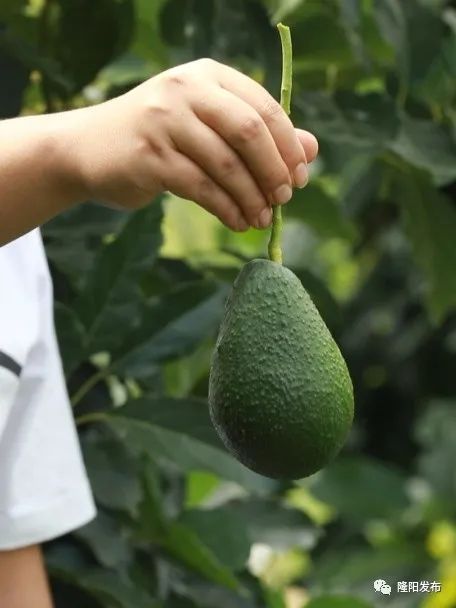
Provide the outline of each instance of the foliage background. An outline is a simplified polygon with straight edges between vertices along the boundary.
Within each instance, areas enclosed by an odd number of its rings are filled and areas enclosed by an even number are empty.
[[[314,299],[347,359],[356,391],[356,421],[344,453],[323,471],[297,483],[273,482],[247,471],[226,453],[214,435],[207,415],[206,396],[210,354],[228,288],[245,259],[265,255],[267,233],[252,230],[245,235],[232,234],[192,203],[167,196],[131,216],[88,203],[47,224],[43,231],[55,286],[55,309],[59,338],[84,454],[99,509],[98,519],[75,533],[48,545],[46,553],[57,606],[68,608],[254,608],[359,608],[370,606],[449,608],[456,605],[456,247],[456,121],[456,11],[444,0],[59,0],[1,0],[0,11],[1,116],[61,110],[102,101],[179,62],[209,56],[244,70],[278,96],[281,51],[274,25],[280,18],[292,27],[295,63],[293,120],[318,134],[322,148],[309,185],[286,207],[285,263],[295,270]],[[441,593],[396,593],[396,581],[441,581]],[[372,584],[379,577],[393,585],[391,596],[375,594]]]

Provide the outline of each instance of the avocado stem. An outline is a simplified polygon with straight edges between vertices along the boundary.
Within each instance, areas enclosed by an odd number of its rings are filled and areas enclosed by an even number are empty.
[[[285,112],[289,115],[290,111],[292,84],[292,46],[290,28],[280,23],[277,26],[280,36],[282,48],[282,70],[281,93],[280,103]],[[281,238],[283,222],[282,221],[282,210],[280,205],[275,205],[273,208],[271,235],[268,247],[268,252],[270,260],[282,264],[282,259]]]

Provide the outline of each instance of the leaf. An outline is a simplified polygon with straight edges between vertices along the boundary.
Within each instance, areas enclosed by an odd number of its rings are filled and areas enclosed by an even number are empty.
[[[160,490],[158,477],[156,473],[148,467],[145,472],[144,479],[144,498],[141,509],[142,519],[141,536],[143,541],[147,539],[160,546],[171,555],[208,579],[232,590],[238,588],[238,582],[228,567],[222,564],[218,557],[203,541],[196,532],[182,522],[169,519],[163,509],[163,498]]]
[[[134,583],[110,571],[101,569],[92,569],[92,570],[77,578],[77,584],[100,601],[117,608],[161,608],[160,603],[149,595],[147,591],[141,589]]]
[[[195,532],[200,539],[204,542],[223,564],[233,571],[242,570],[248,560],[250,549],[250,543],[246,523],[242,517],[228,509],[193,509],[184,512],[179,521]]]
[[[401,1],[396,0],[381,0],[383,1],[374,3],[374,15],[381,33],[394,50],[401,78],[404,84],[408,81],[410,73],[408,35],[406,17],[403,10]]]
[[[311,183],[303,190],[295,190],[291,204],[287,205],[286,212],[288,217],[294,217],[302,220],[308,225],[315,230],[316,233],[323,238],[339,237],[347,239],[353,238],[355,234],[355,227],[343,215],[341,207],[334,198],[325,193],[321,186],[315,183]]]
[[[132,515],[136,513],[142,494],[141,486],[138,477],[139,473],[137,461],[123,443],[114,436],[95,436],[83,438],[82,445],[87,470],[93,492],[98,503],[111,509],[117,510],[123,510]]]
[[[187,435],[213,446],[220,448],[221,444],[212,425],[209,414],[207,400],[205,399],[188,397],[180,399],[161,396],[146,396],[128,402],[114,412],[114,416],[118,415],[131,420],[145,421],[152,425]]]
[[[351,162],[346,165],[342,173],[341,194],[342,206],[347,216],[353,219],[358,219],[368,207],[378,199],[380,195],[380,190],[382,182],[385,178],[385,169],[380,161],[375,157],[361,155],[353,158]]]
[[[147,419],[141,420],[124,417],[120,414],[108,418],[107,423],[126,444],[138,454],[145,453],[156,459],[163,459],[181,471],[204,470],[212,471],[221,477],[235,482],[253,492],[264,494],[271,490],[275,483],[252,472],[239,463],[222,448],[216,448],[200,441],[186,434],[168,430],[149,423]]]
[[[389,43],[394,50],[401,83],[400,95],[403,99],[410,90],[426,76],[439,52],[442,38],[444,34],[444,25],[437,12],[432,8],[417,0],[409,0],[405,2],[398,0],[384,0],[373,4],[375,18],[383,36]],[[423,46],[423,39],[427,41]]]
[[[391,99],[382,94],[374,93],[360,95],[347,91],[337,93],[332,97],[326,94],[317,92],[294,95],[297,117],[306,124],[312,125],[312,131],[318,136],[327,140],[332,143],[348,145],[359,149],[363,149],[364,153],[381,151],[394,138],[399,126],[399,121],[394,103]]]
[[[154,263],[161,242],[160,225],[162,216],[160,204],[157,202],[133,214],[115,240],[101,249],[86,282],[84,289],[76,303],[75,309],[86,329],[85,349],[88,355],[103,350],[109,350],[120,344],[125,336],[137,322],[141,304],[141,296],[139,279],[144,271]]]
[[[313,548],[320,535],[318,530],[303,513],[295,509],[287,507],[272,499],[261,499],[252,498],[245,500],[233,501],[226,505],[225,509],[243,520],[247,526],[251,543],[263,543],[271,546],[279,551],[287,549],[291,546],[300,547],[306,550]]]
[[[143,59],[154,68],[154,71],[168,67],[169,62],[168,55],[168,50],[164,44],[162,39],[159,21],[160,12],[168,0],[156,0],[152,3],[147,0],[134,0],[135,10],[135,34],[131,48],[131,52]]]
[[[224,286],[220,287],[212,281],[197,281],[181,285],[162,297],[154,299],[142,309],[142,318],[136,330],[127,338],[118,351],[114,353],[111,368],[116,372],[136,377],[148,374],[153,363],[167,361],[187,354],[203,340],[216,331],[221,319],[227,290]]]
[[[356,597],[345,595],[324,595],[316,598],[312,598],[306,605],[306,608],[371,608],[372,605]]]
[[[397,517],[408,504],[408,500],[405,490],[405,478],[396,470],[369,459],[359,457],[357,458],[340,458],[310,479],[308,483],[312,493],[319,499],[327,503],[336,509],[343,519],[358,525],[360,521],[367,521],[371,519],[384,519]]]
[[[128,563],[132,556],[132,548],[127,537],[122,529],[121,522],[101,510],[93,521],[79,529],[74,533],[76,537],[84,542],[92,551],[100,564],[108,568],[116,568]]]
[[[61,9],[57,23],[54,42],[56,50],[55,54],[62,66],[62,72],[71,76],[73,94],[79,91],[90,82],[103,67],[123,52],[130,42],[134,31],[134,8],[132,0],[118,0],[114,3],[109,0],[80,0],[76,3],[71,0],[59,0]]]
[[[456,142],[448,129],[430,121],[415,119],[403,114],[401,118],[401,127],[397,139],[390,144],[389,148],[410,164],[429,171],[432,175],[437,185],[445,185],[456,179]]]
[[[280,589],[275,589],[265,586],[263,588],[263,595],[266,602],[266,608],[287,608],[283,595],[283,591]]]
[[[21,108],[23,94],[27,85],[28,77],[28,71],[8,50],[3,48],[4,44],[3,42],[5,34],[1,22],[0,24],[0,72],[2,80],[2,86],[0,89],[0,118],[9,118],[17,116],[20,112]],[[6,9],[13,5],[13,2],[8,2]]]
[[[394,581],[403,580],[419,580],[432,566],[432,562],[420,541],[413,542],[410,538],[406,540],[399,539],[392,545],[358,548],[352,546],[348,549],[346,539],[343,539],[338,549],[327,549],[324,553],[314,560],[310,584],[311,589],[327,592],[332,589],[338,593],[351,593],[358,592],[365,596],[366,592],[374,596],[372,584],[375,579],[381,578]]]
[[[82,359],[84,351],[84,343],[85,331],[83,326],[73,310],[59,302],[55,302],[54,309],[54,314],[57,334],[59,342],[59,346],[65,372],[67,376],[71,373]]]
[[[160,603],[150,596],[150,592],[142,588],[131,580],[125,573],[94,567],[83,560],[82,553],[74,545],[65,545],[60,541],[56,544],[51,545],[46,554],[46,563],[52,575],[79,588],[84,590],[98,600],[101,604],[116,608],[162,608]]]
[[[424,272],[427,282],[427,303],[430,314],[435,322],[440,323],[450,312],[456,308],[456,249],[454,245],[456,230],[456,209],[451,201],[433,187],[429,178],[426,174],[406,167],[397,181],[398,200],[401,206],[403,220],[407,234],[412,244],[417,261]]]
[[[233,590],[237,589],[239,585],[236,579],[229,569],[222,565],[217,556],[204,544],[193,530],[178,522],[174,522],[169,529],[164,545],[170,554],[184,562],[184,563],[210,580]]]
[[[94,264],[95,257],[101,246],[104,238],[118,233],[128,219],[129,215],[104,206],[87,202],[83,205],[78,205],[59,215],[42,227],[47,256],[51,261],[53,266],[69,280],[75,292],[79,293],[85,284]]]
[[[452,510],[454,506],[456,497],[456,477],[454,471],[454,464],[456,457],[456,445],[454,441],[456,430],[456,403],[453,401],[433,400],[429,404],[423,415],[418,419],[415,430],[415,435],[422,448],[418,458],[418,466],[421,473],[437,494],[437,498],[446,500]]]
[[[190,581],[186,580],[185,582],[175,580],[172,585],[179,596],[188,598],[192,600],[191,607],[204,608],[213,608],[217,606],[224,608],[257,608],[258,606],[254,599],[250,597],[245,593],[236,593],[220,586],[196,580]]]

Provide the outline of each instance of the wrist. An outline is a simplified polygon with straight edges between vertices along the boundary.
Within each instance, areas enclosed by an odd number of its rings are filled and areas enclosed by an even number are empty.
[[[91,196],[85,182],[81,162],[80,148],[81,144],[81,137],[76,127],[77,123],[73,118],[76,110],[47,115],[43,117],[47,123],[45,130],[46,135],[43,142],[43,153],[48,154],[49,164],[53,169],[52,174],[55,181],[55,187],[61,194],[62,207],[65,208],[85,201]]]

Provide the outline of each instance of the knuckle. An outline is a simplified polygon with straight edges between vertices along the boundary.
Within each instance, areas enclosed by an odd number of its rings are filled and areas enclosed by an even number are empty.
[[[220,165],[224,176],[229,176],[236,172],[239,167],[239,163],[238,159],[234,156],[226,156],[220,161]]]
[[[278,168],[274,170],[270,171],[266,179],[268,189],[274,190],[275,188],[280,186],[284,184],[290,184],[290,174],[286,167]]]
[[[164,82],[167,87],[172,88],[182,87],[187,85],[187,76],[181,73],[177,72],[172,72],[165,75],[164,78]]]
[[[262,114],[267,121],[271,121],[279,115],[285,114],[281,105],[272,97],[267,99],[264,103],[262,107]]]
[[[254,139],[258,137],[261,132],[262,128],[262,122],[260,118],[255,117],[251,117],[244,121],[241,125],[239,129],[237,134],[237,138],[240,143],[247,143]]]
[[[214,190],[214,182],[208,177],[203,176],[197,179],[196,184],[196,192],[199,199],[205,200],[210,197]]]
[[[211,69],[215,66],[216,62],[216,61],[209,57],[204,57],[199,59],[194,63],[199,64],[202,68],[208,69],[207,70]]]

